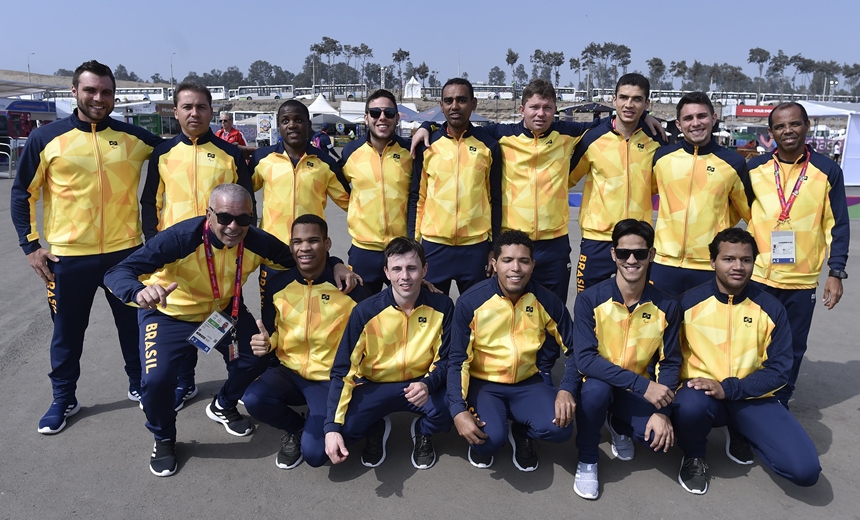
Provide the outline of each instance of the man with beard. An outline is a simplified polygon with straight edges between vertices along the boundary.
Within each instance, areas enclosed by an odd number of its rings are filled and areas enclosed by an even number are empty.
[[[385,258],[383,252],[385,247],[394,237],[405,236],[407,231],[406,216],[413,161],[409,151],[409,142],[396,134],[399,122],[396,99],[392,93],[380,88],[368,97],[364,118],[368,132],[367,139],[348,143],[343,150],[343,173],[351,188],[347,219],[348,231],[353,240],[348,254],[350,267],[363,278],[366,287],[374,294],[380,292],[386,279],[384,274]]]
[[[50,349],[53,402],[39,423],[38,433],[57,434],[66,426],[66,418],[81,410],[76,394],[85,332],[94,298],[107,270],[127,257],[141,245],[141,230],[137,196],[141,168],[161,139],[140,128],[110,118],[114,105],[116,83],[110,68],[94,60],[83,63],[74,71],[72,93],[78,106],[71,116],[35,130],[27,141],[11,191],[11,216],[28,262],[47,286],[47,296],[54,328]],[[129,383],[127,397],[139,402],[141,370],[137,340],[137,312],[112,297],[108,298],[118,333]],[[44,237],[51,250],[42,248],[36,222],[37,201],[43,198]]]

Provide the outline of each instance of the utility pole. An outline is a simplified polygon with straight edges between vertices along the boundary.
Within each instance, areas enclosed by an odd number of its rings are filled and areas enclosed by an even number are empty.
[[[27,55],[27,59],[28,79],[28,83],[31,83],[30,72],[30,59],[29,59],[31,55],[36,55],[34,54],[36,53],[32,52]]]
[[[170,58],[170,87],[172,91],[174,84],[173,61],[173,55],[177,54],[175,53],[177,52],[172,52]]]

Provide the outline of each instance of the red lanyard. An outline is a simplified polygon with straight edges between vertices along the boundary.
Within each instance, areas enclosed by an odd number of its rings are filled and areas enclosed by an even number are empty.
[[[791,193],[787,201],[786,201],[779,171],[779,162],[777,154],[774,152],[774,174],[777,192],[781,207],[781,212],[779,218],[778,223],[783,223],[789,220],[789,215],[801,187],[802,183],[805,178],[807,169],[809,163],[811,152],[807,146],[805,161],[799,176]]]
[[[210,228],[208,219],[206,220],[204,226],[203,238],[208,271],[210,278],[210,282],[215,300],[220,300],[221,297],[217,279],[215,272],[214,259],[210,241],[209,232]],[[235,281],[234,294],[232,300],[231,316],[235,324],[238,317],[242,286],[242,262],[244,250],[244,240],[238,244],[237,260],[236,261],[237,265]]]

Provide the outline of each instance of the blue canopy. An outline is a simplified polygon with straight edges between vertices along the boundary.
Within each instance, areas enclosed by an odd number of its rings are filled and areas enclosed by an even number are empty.
[[[415,121],[422,122],[426,120],[417,112],[401,104],[398,104],[397,107],[401,121],[411,122]]]

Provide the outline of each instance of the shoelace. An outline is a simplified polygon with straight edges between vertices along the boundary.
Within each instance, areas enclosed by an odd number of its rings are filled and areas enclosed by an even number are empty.
[[[299,447],[298,436],[295,434],[286,434],[281,438],[282,443],[282,447],[287,451],[296,451]]]
[[[707,464],[702,459],[698,458],[693,458],[685,461],[684,465],[685,469],[690,469],[692,474],[695,476],[703,476],[708,468]]]
[[[431,450],[430,446],[431,446],[430,438],[425,435],[418,435],[415,437],[416,441],[416,452],[420,455],[429,455]]]
[[[520,451],[522,456],[526,458],[530,458],[534,456],[534,453],[531,441],[531,439],[527,437],[515,437],[517,451]]]

